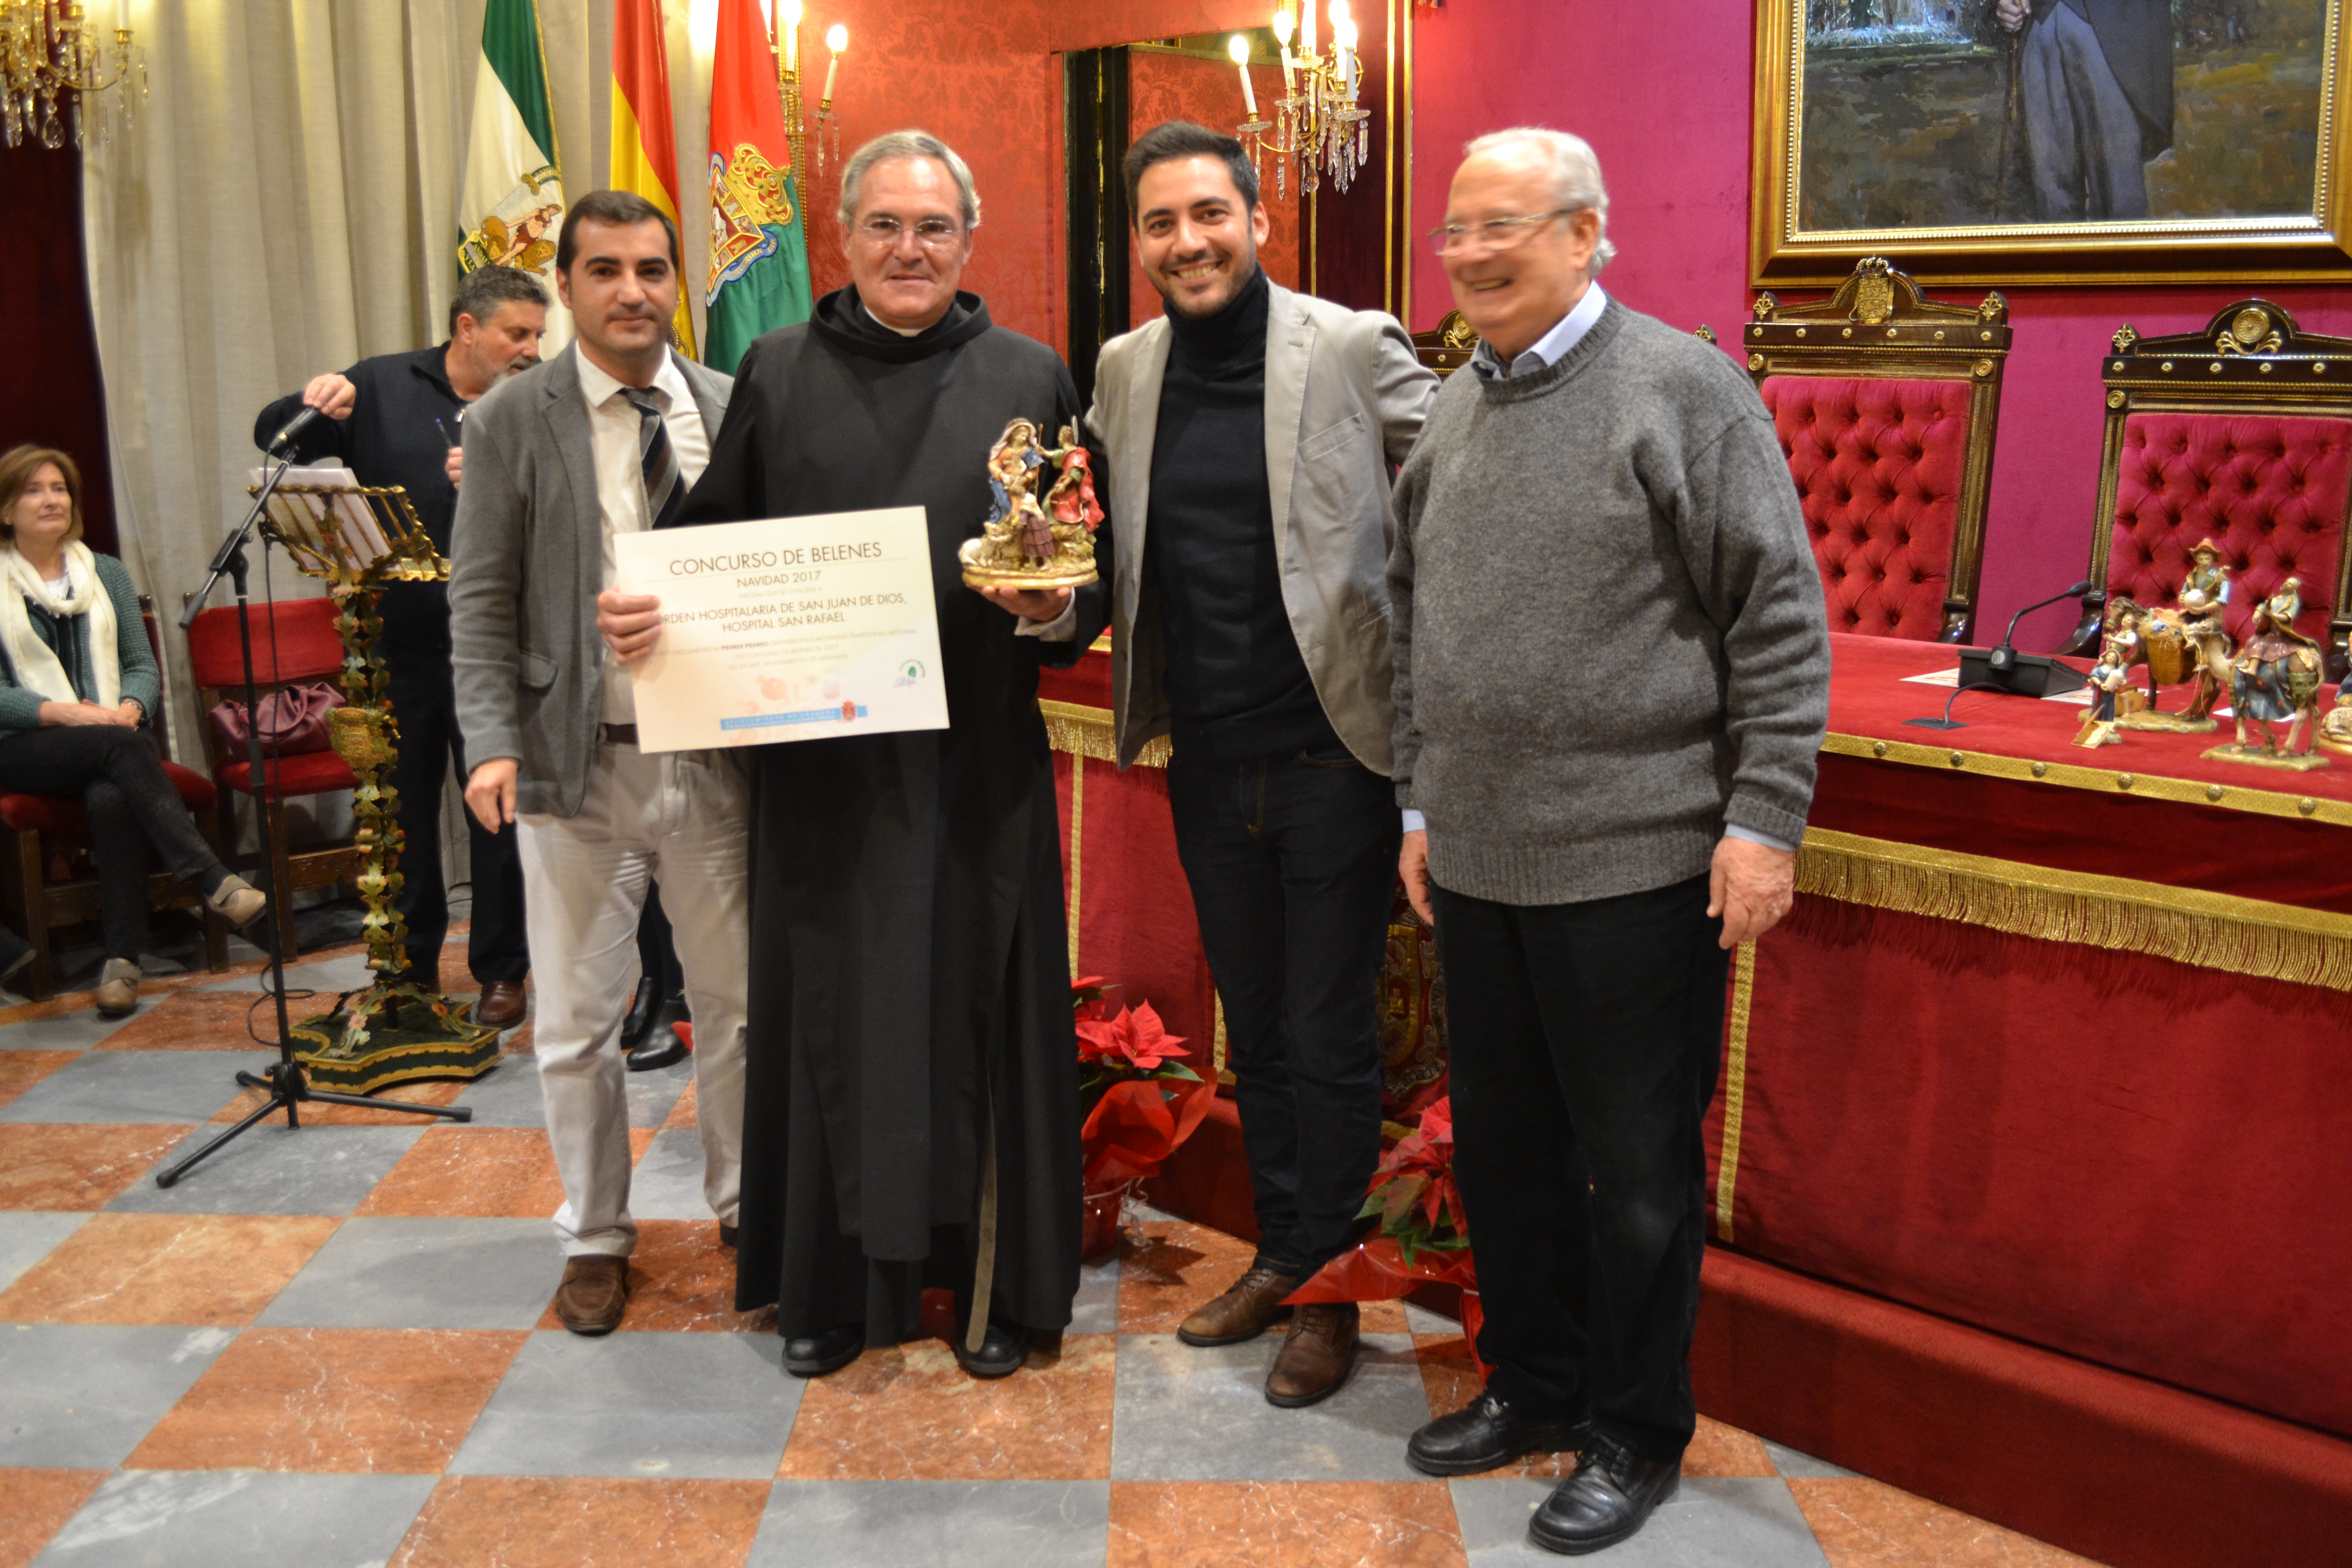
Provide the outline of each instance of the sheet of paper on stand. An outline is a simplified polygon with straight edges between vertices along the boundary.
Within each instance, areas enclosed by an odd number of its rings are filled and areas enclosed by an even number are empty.
[[[270,502],[269,521],[279,532],[324,553],[333,553],[327,542],[331,532],[340,536],[343,552],[357,561],[375,561],[384,556],[391,548],[362,496],[347,493],[331,497],[308,492],[314,489],[355,489],[360,484],[351,468],[339,464],[289,468]],[[257,489],[266,480],[266,470],[257,468],[249,471],[249,483]],[[327,521],[331,506],[335,520],[331,528]]]

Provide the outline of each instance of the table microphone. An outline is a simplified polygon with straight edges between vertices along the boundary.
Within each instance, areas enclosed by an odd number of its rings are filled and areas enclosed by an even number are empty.
[[[2039,698],[2070,691],[2088,683],[2082,672],[2050,657],[2019,653],[2012,645],[2016,628],[2025,615],[2071,598],[2079,598],[2093,592],[2093,583],[2084,579],[2049,597],[2021,608],[2012,617],[2000,645],[1990,649],[1962,649],[1959,656],[1959,682],[1962,687],[1976,685],[2012,694]]]
[[[320,410],[315,407],[306,406],[275,434],[264,450],[274,454],[292,438],[322,416]]]

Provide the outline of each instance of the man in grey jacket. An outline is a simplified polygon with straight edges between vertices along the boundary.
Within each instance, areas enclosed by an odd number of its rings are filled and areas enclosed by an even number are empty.
[[[1167,313],[1103,348],[1088,427],[1104,452],[1110,542],[1107,604],[1083,630],[1109,620],[1118,761],[1129,766],[1154,736],[1173,735],[1168,786],[1178,847],[1223,1004],[1260,1235],[1255,1261],[1239,1282],[1182,1323],[1178,1337],[1197,1347],[1242,1342],[1289,1312],[1282,1299],[1355,1238],[1364,1190],[1380,1155],[1381,1088],[1375,990],[1385,943],[1400,823],[1388,782],[1391,727],[1386,505],[1391,470],[1412,447],[1436,384],[1393,317],[1346,309],[1273,285],[1256,261],[1270,225],[1251,163],[1231,137],[1174,121],[1139,137],[1123,162],[1139,259]],[[1341,1386],[1357,1352],[1355,1306],[1299,1309],[1265,1386],[1276,1405],[1309,1405]],[[1045,635],[1076,633],[1085,605]]]
[[[1584,1459],[1531,1519],[1531,1538],[1555,1552],[1590,1552],[1631,1536],[1674,1488],[1696,1420],[1687,1369],[1704,1243],[1702,1118],[1716,1086],[1728,950],[1766,931],[1788,909],[1827,710],[1827,620],[1797,498],[1762,402],[1740,370],[1715,349],[1607,298],[1591,277],[1607,257],[1606,197],[1590,147],[1559,132],[1515,130],[1471,142],[1436,237],[1460,310],[1483,340],[1471,368],[1445,386],[1398,482],[1393,556],[1397,796],[1426,815],[1426,832],[1407,834],[1400,867],[1418,908],[1433,917],[1448,991],[1455,1161],[1486,1315],[1477,1348],[1495,1371],[1477,1400],[1415,1434],[1408,1458],[1434,1475],[1472,1474],[1532,1450],[1580,1448]]]
[[[610,661],[595,624],[595,596],[614,579],[614,534],[642,531],[675,515],[707,460],[732,383],[675,354],[667,340],[679,286],[677,234],[659,210],[634,195],[601,190],[572,205],[559,238],[558,285],[578,332],[572,346],[483,397],[467,419],[449,595],[457,710],[471,764],[466,802],[487,829],[518,833],[537,996],[534,1048],[551,1142],[566,1198],[554,1221],[568,1258],[553,1310],[568,1329],[595,1335],[619,1324],[635,1227],[627,1209],[632,1167],[621,1027],[633,992],[635,932],[649,878],[695,891],[670,910],[697,1034],[694,1059],[707,1197],[729,1242],[740,1189],[747,954],[746,774],[730,752],[641,753],[629,673]]]

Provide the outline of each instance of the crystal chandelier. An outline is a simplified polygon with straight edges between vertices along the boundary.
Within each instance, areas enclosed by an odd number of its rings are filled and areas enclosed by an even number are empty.
[[[126,25],[107,28],[89,21],[79,0],[0,0],[0,122],[8,147],[20,147],[28,137],[53,150],[64,147],[68,136],[79,146],[85,131],[83,99],[121,84],[136,68],[142,96],[145,89],[143,63],[135,62],[131,31]]]
[[[1228,48],[1240,68],[1249,119],[1235,128],[1238,138],[1251,147],[1254,164],[1262,153],[1273,154],[1277,195],[1285,194],[1288,163],[1296,159],[1302,193],[1316,192],[1326,171],[1338,193],[1347,193],[1358,171],[1370,161],[1370,110],[1356,104],[1360,79],[1357,29],[1348,0],[1328,0],[1330,42],[1328,53],[1318,50],[1315,0],[1284,0],[1271,20],[1281,51],[1284,91],[1273,105],[1274,120],[1260,119],[1248,70],[1248,42],[1235,34]]]

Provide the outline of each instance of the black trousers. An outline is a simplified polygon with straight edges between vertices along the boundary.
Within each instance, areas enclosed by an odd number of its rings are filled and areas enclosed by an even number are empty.
[[[107,957],[135,961],[148,942],[151,851],[173,876],[210,896],[229,874],[200,834],[164,770],[151,734],[116,725],[46,726],[0,742],[0,790],[79,800],[92,837],[100,887],[101,935]]]
[[[400,748],[391,780],[399,795],[397,818],[404,838],[400,868],[404,883],[394,904],[406,923],[411,974],[421,984],[437,989],[440,953],[448,928],[448,910],[440,850],[439,824],[444,781],[453,761],[462,780],[467,772],[464,744],[455,718],[453,677],[446,650],[385,643],[377,651],[386,666]],[[467,812],[473,898],[468,950],[469,970],[478,983],[521,982],[529,972],[522,874],[512,826],[492,835]]]
[[[1721,922],[1707,918],[1708,879],[1703,877],[1651,891],[1569,905],[1518,908],[1433,889],[1447,997],[1455,1161],[1486,1319],[1477,1342],[1496,1394],[1522,1409],[1567,1416],[1591,1411],[1598,1426],[1648,1458],[1670,1461],[1688,1444],[1696,1421],[1687,1366],[1705,1242],[1701,1121],[1717,1079],[1728,955],[1717,945]]]
[[[1357,1216],[1380,1152],[1381,1066],[1376,994],[1396,872],[1401,818],[1390,783],[1340,751],[1227,763],[1171,763],[1168,783],[1177,845],[1221,999],[1259,1232],[1258,1261],[1293,1274],[1310,1272],[1351,1244],[1360,1230]],[[1192,1060],[1205,1074],[1210,1053],[1201,1049]]]
[[[658,884],[649,881],[637,931],[636,943],[641,968],[641,979],[654,981],[656,999],[680,998],[684,994],[683,970],[675,952],[673,931],[662,907]]]

